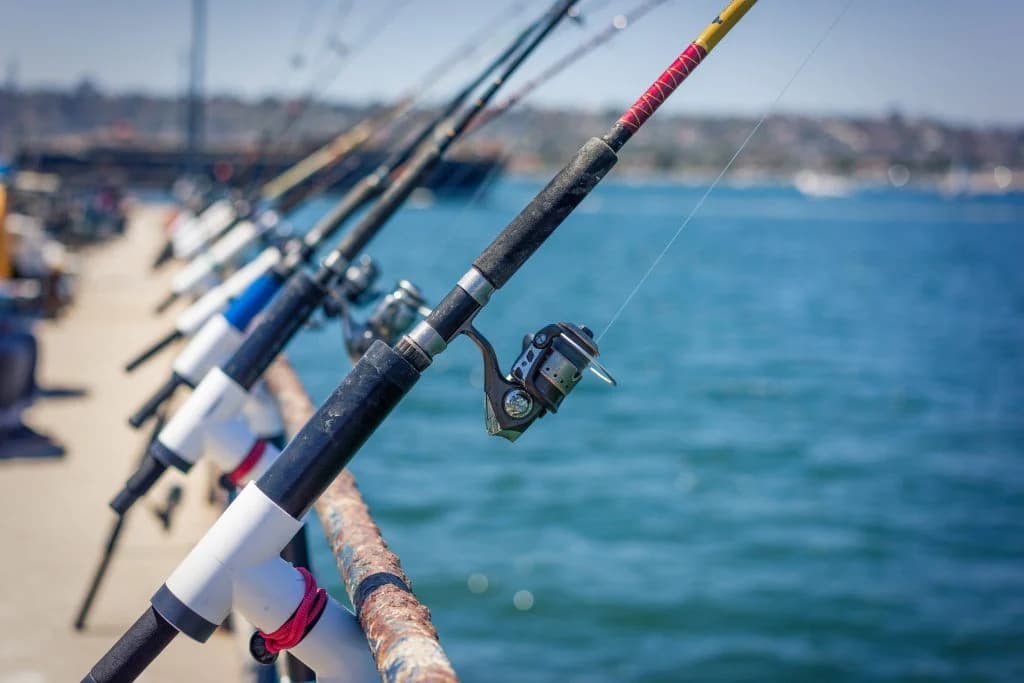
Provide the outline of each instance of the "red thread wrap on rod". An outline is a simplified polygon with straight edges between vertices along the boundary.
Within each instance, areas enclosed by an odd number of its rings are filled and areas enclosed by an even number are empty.
[[[696,43],[691,43],[619,119],[618,123],[626,127],[632,132],[636,132],[646,121],[690,74],[707,55],[707,51]]]

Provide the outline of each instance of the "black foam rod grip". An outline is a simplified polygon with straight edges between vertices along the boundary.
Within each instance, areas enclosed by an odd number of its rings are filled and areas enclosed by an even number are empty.
[[[168,381],[157,390],[144,405],[139,408],[134,414],[129,417],[129,424],[133,427],[137,429],[143,425],[148,419],[154,415],[162,404],[171,398],[176,390],[180,385],[184,384],[184,380],[176,374],[172,374]]]
[[[128,683],[136,680],[177,635],[178,631],[150,606],[145,612],[98,662],[84,679],[82,683]]]
[[[326,297],[327,290],[306,272],[301,270],[290,277],[283,289],[272,302],[260,322],[223,367],[225,374],[245,389],[250,389],[290,340],[303,326]]]
[[[359,449],[418,380],[419,372],[384,342],[377,340],[353,367],[349,374],[292,439],[267,471],[257,480],[256,485],[282,509],[297,519],[301,517],[355,455]]]
[[[600,138],[591,138],[550,182],[506,227],[474,262],[474,266],[498,289],[503,286],[601,180],[617,161],[617,154]]]
[[[180,331],[175,329],[155,342],[127,363],[125,367],[125,372],[131,372],[171,344],[184,336]]]

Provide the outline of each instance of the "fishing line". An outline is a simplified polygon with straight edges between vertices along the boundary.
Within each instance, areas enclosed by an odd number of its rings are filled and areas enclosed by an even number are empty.
[[[397,0],[388,10],[380,15],[378,20],[367,25],[360,35],[368,35],[372,37],[359,43],[355,49],[347,49],[340,54],[335,43],[336,36],[328,36],[328,46],[335,57],[340,60],[339,64],[326,66],[312,77],[306,95],[295,101],[295,112],[289,111],[278,136],[283,138],[318,99],[317,90],[322,96],[330,88],[355,55],[364,50],[372,42],[373,38],[383,33],[383,27],[393,19],[412,0]]]
[[[447,53],[442,60],[417,80],[416,84],[410,87],[386,113],[383,118],[392,118],[386,125],[378,125],[369,140],[380,142],[391,137],[391,143],[399,147],[416,137],[415,130],[404,130],[398,134],[408,133],[401,138],[395,138],[396,129],[411,113],[416,102],[422,99],[427,92],[438,85],[460,61],[468,60],[476,56],[484,44],[495,39],[495,32],[506,24],[512,16],[518,16],[529,2],[525,0],[517,0],[503,9],[501,14],[479,29],[466,40]],[[321,188],[313,194],[321,192],[359,170],[358,156],[348,159],[348,170],[340,178],[333,172],[317,181]],[[369,117],[355,127],[369,122]],[[383,117],[377,116],[377,121]]]
[[[368,45],[373,39],[368,39],[359,44],[356,49],[347,51],[343,54],[331,51],[341,63],[331,66],[334,70],[330,77],[322,79],[318,75],[310,79],[304,95],[284,102],[284,118],[275,136],[264,128],[264,140],[252,161],[247,164],[244,171],[246,175],[253,173],[254,177],[243,185],[247,186],[249,193],[264,180],[266,174],[262,168],[275,143],[286,137],[291,129],[309,110],[312,104],[325,94],[351,59]],[[360,35],[368,33],[375,37],[382,33],[382,29],[410,0],[398,0],[389,11],[379,16],[380,20],[369,23]],[[335,25],[349,14],[353,5],[352,0],[342,0],[338,7]],[[332,27],[328,34],[328,43],[330,44],[330,34],[341,32],[338,28]],[[238,177],[244,177],[241,172]]]
[[[769,116],[773,112],[784,95],[853,4],[854,0],[849,0],[820,37],[765,111],[721,171],[699,199],[696,204],[619,307],[595,340],[599,342],[617,321],[666,255],[683,231],[698,212]]]

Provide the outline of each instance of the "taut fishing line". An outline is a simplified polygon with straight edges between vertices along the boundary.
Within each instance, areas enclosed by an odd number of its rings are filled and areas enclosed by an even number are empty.
[[[297,100],[295,112],[289,112],[278,135],[283,138],[317,100],[316,91],[325,94],[355,55],[366,49],[373,39],[383,33],[382,27],[391,21],[411,0],[396,0],[393,6],[378,16],[375,21],[369,22],[361,33],[372,37],[361,42],[356,49],[338,50],[336,30],[333,36],[328,35],[328,49],[340,62],[336,65],[328,65],[312,77],[306,95]],[[351,8],[351,1],[347,4]],[[339,11],[339,18],[343,16]]]
[[[762,115],[721,171],[699,199],[696,204],[627,296],[603,329],[594,340],[600,342],[626,309],[674,244],[683,231],[696,215],[769,116],[774,111],[782,98],[855,1],[849,0],[826,29]]]

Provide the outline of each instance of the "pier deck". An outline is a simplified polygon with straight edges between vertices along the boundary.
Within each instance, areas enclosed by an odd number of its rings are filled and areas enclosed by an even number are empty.
[[[85,396],[41,399],[29,410],[28,424],[51,435],[66,448],[66,455],[58,459],[0,461],[0,540],[4,561],[0,563],[0,683],[61,683],[78,680],[145,607],[151,595],[212,522],[219,511],[205,502],[209,480],[201,470],[186,480],[175,473],[129,514],[119,545],[84,632],[75,632],[71,624],[115,517],[106,504],[133,468],[148,435],[130,429],[125,418],[166,375],[170,352],[128,376],[122,370],[123,362],[172,325],[170,315],[157,319],[151,310],[166,290],[168,274],[153,275],[148,268],[159,245],[164,209],[147,205],[136,210],[127,236],[90,250],[82,257],[76,302],[61,320],[39,325],[40,355],[39,382],[44,389],[81,388]],[[201,646],[179,636],[140,681],[239,681],[244,663],[234,638],[220,630]],[[172,483],[184,484],[184,496],[170,532],[165,534],[152,511]]]

